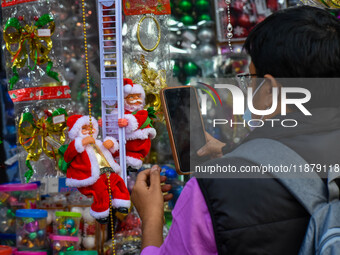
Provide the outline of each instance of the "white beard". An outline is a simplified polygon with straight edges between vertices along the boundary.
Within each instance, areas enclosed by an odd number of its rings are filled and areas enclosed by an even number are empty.
[[[76,137],[85,138],[91,135],[89,134],[91,133],[89,133],[85,135],[81,133],[83,132],[79,131],[78,136]],[[93,131],[92,136],[95,140],[97,137],[97,136]]]
[[[124,109],[128,111],[133,112],[141,110],[145,109],[144,108],[144,104],[136,105],[131,105],[126,102],[126,100],[124,100]]]

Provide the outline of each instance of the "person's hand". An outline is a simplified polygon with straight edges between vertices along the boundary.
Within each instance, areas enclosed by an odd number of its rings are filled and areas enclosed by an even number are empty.
[[[89,144],[95,144],[95,139],[93,137],[89,136],[87,137],[85,137],[82,141],[83,146],[85,146]]]
[[[144,170],[138,174],[135,184],[132,190],[131,199],[132,202],[136,208],[142,221],[143,221],[143,225],[150,221],[158,222],[159,220],[163,221],[164,209],[164,201],[170,200],[173,196],[173,194],[167,194],[163,196],[162,193],[170,191],[172,185],[166,184],[161,186],[161,182],[165,182],[166,178],[165,176],[160,176],[160,166],[155,165],[150,169]]]
[[[118,125],[120,128],[128,126],[128,120],[123,118],[118,120]]]
[[[210,156],[213,158],[218,158],[223,156],[222,149],[226,144],[216,139],[209,134],[210,133],[205,132],[207,140],[207,143],[202,148],[197,151],[197,155],[200,156]]]
[[[113,141],[111,140],[107,140],[103,142],[103,146],[107,149],[111,149],[114,145]]]

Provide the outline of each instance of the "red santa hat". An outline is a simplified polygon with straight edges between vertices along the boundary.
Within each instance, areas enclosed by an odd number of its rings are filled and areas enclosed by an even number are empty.
[[[82,129],[82,126],[86,125],[90,125],[90,120],[89,116],[77,115],[73,115],[69,117],[68,116],[67,125],[69,129],[68,134],[68,135],[71,140],[73,140],[78,137],[81,133]],[[93,117],[91,117],[91,119],[93,130],[93,137],[96,138],[98,134],[98,124],[97,120]]]
[[[124,98],[125,98],[130,94],[141,94],[142,99],[144,100],[145,98],[145,92],[143,88],[140,84],[133,84],[132,80],[130,79],[124,78]]]

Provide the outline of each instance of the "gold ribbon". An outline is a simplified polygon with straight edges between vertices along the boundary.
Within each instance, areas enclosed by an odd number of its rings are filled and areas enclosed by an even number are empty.
[[[3,35],[6,44],[6,48],[13,57],[12,60],[12,67],[14,74],[13,80],[10,80],[11,88],[19,79],[16,69],[24,67],[29,57],[33,61],[34,65],[33,67],[29,66],[33,71],[36,65],[42,65],[48,63],[46,70],[47,74],[59,82],[58,75],[57,73],[50,71],[53,65],[51,60],[48,55],[52,49],[52,41],[51,37],[55,30],[55,23],[53,19],[49,14],[45,14],[38,19],[34,24],[30,25],[27,24],[23,26],[20,23],[19,19],[15,18],[10,18],[6,23]],[[39,36],[39,29],[43,28],[50,30],[49,36]],[[27,52],[26,42],[30,51]]]
[[[66,111],[63,109],[58,109],[50,116],[48,118],[44,117],[36,120],[31,112],[27,112],[22,114],[19,122],[18,129],[19,142],[21,146],[25,149],[28,154],[26,160],[26,165],[29,170],[25,174],[27,183],[33,174],[33,170],[30,161],[37,161],[43,151],[49,158],[57,160],[57,157],[59,157],[57,148],[53,148],[45,139],[47,136],[51,137],[60,144],[64,143],[66,139],[65,130],[67,128],[66,121]],[[52,116],[60,115],[60,113],[65,114],[65,121],[57,124],[53,124]]]

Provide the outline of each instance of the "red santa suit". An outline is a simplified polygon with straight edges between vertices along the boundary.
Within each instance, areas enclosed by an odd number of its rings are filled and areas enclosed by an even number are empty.
[[[95,151],[95,148],[90,144],[83,147],[82,140],[89,135],[83,135],[81,132],[83,125],[89,125],[89,116],[73,115],[68,118],[67,124],[69,128],[69,137],[72,141],[69,145],[64,155],[65,162],[71,162],[67,170],[66,178],[66,185],[70,187],[77,187],[80,192],[87,196],[93,196],[94,200],[89,213],[96,219],[105,218],[109,216],[109,208],[110,204],[108,178],[105,173],[101,173],[101,163],[97,160],[98,155]],[[98,132],[98,122],[92,117],[93,131],[93,137],[95,140],[97,147],[99,148],[109,164],[110,168],[115,172],[110,172],[110,182],[112,198],[112,204],[114,208],[123,207],[130,208],[130,196],[123,179],[119,175],[120,171],[120,167],[115,161],[112,154],[118,151],[118,143],[114,137],[106,137],[104,141],[111,140],[114,145],[110,150],[106,149],[101,141],[96,139]]]
[[[149,152],[151,148],[151,141],[156,135],[156,130],[150,126],[148,119],[148,111],[144,110],[140,110],[132,114],[130,111],[125,111],[124,118],[128,120],[128,125],[125,129],[126,147],[126,159],[127,165],[135,169],[140,169],[143,163],[143,160]]]
[[[143,110],[143,104],[138,106],[134,106],[137,110],[131,110],[128,108],[133,108],[133,106],[129,106],[125,101],[125,111],[124,118],[128,120],[128,124],[125,128],[126,148],[126,162],[127,166],[136,169],[140,169],[143,163],[143,159],[147,156],[151,148],[151,141],[156,135],[156,130],[150,126],[150,120],[148,117],[148,111]],[[133,84],[132,79],[124,79],[124,98],[131,94],[140,94],[143,102],[145,98],[145,93],[143,87],[139,84]],[[115,157],[117,157],[120,155],[116,152]]]

